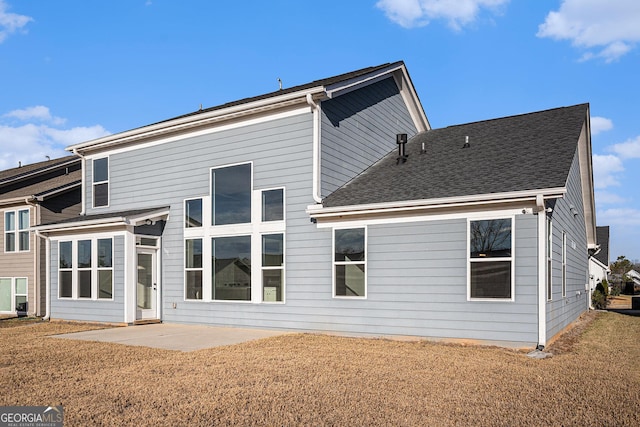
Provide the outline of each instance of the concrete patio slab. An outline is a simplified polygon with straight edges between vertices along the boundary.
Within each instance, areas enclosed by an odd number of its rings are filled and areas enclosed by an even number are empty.
[[[154,324],[109,328],[51,336],[55,338],[107,342],[135,346],[139,346],[187,352],[221,346],[232,345],[258,339],[281,335],[288,333],[284,331],[206,326],[199,325],[163,324]]]

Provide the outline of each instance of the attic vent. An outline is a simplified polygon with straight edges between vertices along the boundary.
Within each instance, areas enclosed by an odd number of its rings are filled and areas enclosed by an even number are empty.
[[[470,136],[466,136],[465,138],[465,142],[462,148],[470,148],[469,137]]]
[[[405,146],[407,142],[407,134],[397,134],[396,137],[396,142],[398,146],[398,151],[397,164],[403,163],[407,161],[408,155],[406,155]]]

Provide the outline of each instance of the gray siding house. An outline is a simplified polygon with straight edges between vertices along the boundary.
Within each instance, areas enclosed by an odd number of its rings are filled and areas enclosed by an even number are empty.
[[[83,212],[79,217],[36,227],[48,239],[48,312],[52,318],[132,324],[156,321],[368,335],[407,336],[478,341],[521,346],[544,345],[588,308],[588,249],[595,244],[594,211],[588,104],[434,130],[431,129],[403,61],[369,68],[226,104],[67,148],[83,158]]]
[[[81,171],[80,158],[73,156],[34,163],[0,171],[0,226],[2,230],[0,238],[0,316],[30,315],[43,316],[45,312],[46,291],[45,287],[46,269],[46,253],[44,241],[31,231],[34,225],[77,216],[81,209],[80,204]]]

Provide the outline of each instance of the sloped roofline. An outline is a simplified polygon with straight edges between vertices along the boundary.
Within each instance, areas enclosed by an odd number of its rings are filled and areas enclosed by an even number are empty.
[[[187,114],[153,124],[69,146],[66,149],[77,154],[83,154],[92,151],[110,148],[120,145],[134,143],[139,140],[186,130],[193,128],[262,113],[279,109],[308,104],[308,95],[315,101],[320,101],[333,98],[392,76],[395,80],[408,107],[413,120],[419,130],[429,130],[430,126],[403,60],[367,68],[316,81],[302,85],[228,103]]]
[[[80,162],[80,158],[72,155],[65,157],[32,164],[10,169],[4,171],[0,171],[0,186],[9,184],[34,177],[60,168],[69,166]]]

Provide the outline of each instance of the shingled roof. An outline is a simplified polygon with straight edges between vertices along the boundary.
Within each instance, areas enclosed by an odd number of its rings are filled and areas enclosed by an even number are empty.
[[[573,106],[435,129],[417,134],[406,145],[407,162],[398,162],[397,148],[393,150],[374,165],[328,196],[323,201],[323,207],[335,207],[491,194],[564,187],[575,155],[579,138],[587,116],[588,103]],[[395,141],[389,141],[390,147],[395,145]],[[465,147],[466,136],[470,146]],[[423,143],[426,151],[421,152]]]
[[[596,226],[596,243],[600,246],[600,250],[595,256],[596,259],[606,266],[609,266],[609,226]]]
[[[82,177],[80,158],[76,156],[66,156],[66,157],[49,160],[6,170],[0,172],[0,202],[9,201],[16,198],[43,197],[80,186]]]

